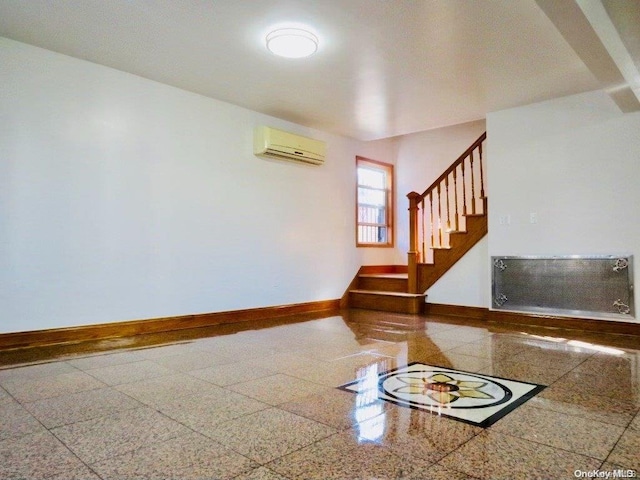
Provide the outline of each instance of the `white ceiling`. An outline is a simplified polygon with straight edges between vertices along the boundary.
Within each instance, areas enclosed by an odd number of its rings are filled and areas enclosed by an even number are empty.
[[[633,88],[638,70],[637,43],[640,26],[624,20],[640,11],[639,0],[497,0],[0,0],[0,35],[124,71],[311,127],[364,140],[390,137],[484,118],[488,112],[600,88],[618,92],[617,102],[632,111],[640,93]],[[264,37],[270,28],[290,22],[307,25],[320,37],[318,54],[306,60],[288,60],[275,57],[264,49]],[[620,66],[609,46],[599,51],[592,42],[602,47],[597,29],[571,28],[586,19],[588,9],[607,10],[621,35],[624,51],[630,54],[636,70]],[[627,95],[621,101],[621,88]]]

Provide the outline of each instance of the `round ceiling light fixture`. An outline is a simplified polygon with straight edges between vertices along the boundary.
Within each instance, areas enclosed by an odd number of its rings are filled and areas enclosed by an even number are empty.
[[[315,53],[318,48],[318,38],[312,33],[306,30],[298,28],[282,28],[271,31],[266,37],[266,45],[268,50],[276,55],[288,58],[302,58],[307,57]]]

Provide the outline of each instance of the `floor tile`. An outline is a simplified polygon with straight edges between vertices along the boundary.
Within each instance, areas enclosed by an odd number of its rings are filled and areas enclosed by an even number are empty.
[[[122,352],[95,355],[67,360],[67,363],[81,370],[87,370],[131,363],[144,360],[144,357],[138,351],[126,351]]]
[[[336,432],[336,430],[327,426],[276,408],[270,408],[222,424],[207,434],[211,438],[245,456],[262,464],[301,448]]]
[[[424,470],[424,478],[431,480],[474,480],[475,478],[468,475],[464,473],[455,471],[438,464],[436,464]]]
[[[481,479],[492,480],[535,479],[545,480],[552,479],[565,479],[575,478],[574,471],[578,469],[585,470],[593,470],[598,468],[603,461],[589,457],[535,443],[508,435],[483,432],[443,459],[439,463],[447,467]]]
[[[640,473],[640,431],[631,429],[627,429],[617,443],[609,456],[608,455],[607,461],[626,469],[632,469],[639,473]]]
[[[370,367],[355,367],[351,365],[339,364],[328,362],[324,362],[311,366],[293,368],[287,372],[287,375],[322,385],[326,387],[333,388],[343,384],[355,378],[358,378],[366,374],[373,369],[378,369],[377,363]]]
[[[535,364],[519,363],[512,361],[495,361],[492,365],[488,367],[479,369],[476,373],[484,374],[509,379],[534,383],[542,385],[550,385],[567,373],[567,370],[544,367]]]
[[[478,357],[456,353],[449,351],[436,355],[428,356],[421,362],[428,364],[448,368],[457,369],[470,372],[476,372],[482,369],[489,368],[491,364],[490,360]]]
[[[629,426],[629,428],[635,430],[640,431],[640,410],[636,415],[634,419],[632,421]]]
[[[201,435],[194,432],[167,440],[151,444],[131,452],[98,463],[92,466],[104,479],[113,478],[148,480],[173,478],[186,480],[191,479],[195,480],[208,478],[213,479],[231,479],[254,468],[257,464],[246,458]]]
[[[490,429],[495,433],[508,434],[525,439],[599,459],[604,460],[624,431],[623,427],[598,422],[578,416],[540,409],[527,404],[522,406],[501,420]],[[562,425],[562,429],[558,429],[557,425]],[[568,436],[567,432],[572,432]]]
[[[36,401],[41,399],[54,397],[103,387],[106,385],[83,372],[75,371],[76,372],[59,374],[54,376],[46,377],[42,377],[26,380],[14,379],[5,381],[4,387],[14,398],[23,403]]]
[[[82,466],[62,473],[57,474],[51,477],[47,477],[47,480],[102,480],[95,472],[86,466]]]
[[[119,391],[126,394],[147,405],[158,407],[179,397],[197,394],[203,394],[209,391],[215,392],[220,388],[213,385],[185,374],[173,374],[175,375],[164,376],[140,382],[124,384],[114,387]]]
[[[540,367],[569,371],[575,368],[593,355],[593,352],[586,353],[582,352],[577,352],[570,349],[568,350],[548,348],[536,348],[521,352],[514,360],[527,364],[534,364]]]
[[[600,395],[568,390],[561,381],[553,384],[530,401],[531,406],[567,414],[614,425],[627,426],[639,408],[635,404]]]
[[[233,358],[215,354],[208,352],[196,351],[182,354],[163,357],[154,360],[154,362],[171,370],[179,372],[184,372],[211,367],[218,365],[230,364],[235,362]]]
[[[170,344],[166,345],[159,345],[135,350],[144,358],[150,360],[193,352],[198,350],[198,346],[193,342],[189,341],[187,342]]]
[[[56,427],[103,416],[130,409],[141,407],[140,403],[130,397],[110,388],[103,388],[45,399],[25,404],[27,410],[48,428]]]
[[[167,440],[191,432],[186,427],[149,408],[144,407],[139,409],[130,410],[111,415],[52,429],[53,433],[71,450],[86,463],[91,464],[136,450],[146,445]]]
[[[580,373],[618,378],[623,378],[636,381],[640,381],[640,372],[637,365],[640,360],[640,352],[632,353],[627,352],[620,355],[616,355],[601,353],[595,354],[575,369],[576,373]]]
[[[310,395],[291,402],[281,404],[277,407],[282,409],[338,429],[352,428],[355,424],[366,421],[383,413],[391,405],[375,397],[365,398],[335,389],[331,389],[319,393]]]
[[[149,360],[144,360],[131,363],[119,364],[101,367],[88,370],[85,372],[106,384],[112,386],[131,383],[158,377],[175,374],[175,371],[169,369]]]
[[[628,377],[621,376],[613,377],[606,375],[595,375],[580,373],[572,370],[560,379],[560,383],[570,392],[593,394],[601,395],[605,397],[628,402],[640,407],[640,384]]]
[[[269,463],[267,467],[288,478],[309,480],[350,479],[401,479],[410,478],[410,474],[414,472],[415,466],[399,457],[390,451],[375,444],[356,444],[348,433],[341,433],[315,443]]]
[[[14,439],[0,441],[0,479],[25,479],[34,480],[47,478],[83,467],[83,463],[67,449],[64,445],[48,432],[43,432],[24,436]]]
[[[269,408],[269,405],[228,390],[218,389],[205,394],[198,394],[168,399],[158,406],[159,410],[167,416],[200,433],[207,434],[220,424],[233,419],[262,410]]]
[[[188,374],[199,379],[221,386],[231,385],[257,379],[264,377],[274,375],[273,371],[258,367],[252,364],[244,363],[231,363],[207,368],[189,371]]]
[[[233,480],[290,480],[285,477],[265,467],[259,467],[246,474],[240,475]]]
[[[396,406],[392,406],[381,415],[357,424],[352,431],[353,436],[360,442],[374,443],[386,447],[400,457],[408,461],[418,458],[431,463],[438,461],[484,430],[484,429],[422,411]]]
[[[77,369],[65,362],[57,361],[46,363],[7,369],[0,369],[0,385],[4,384],[5,381],[18,379],[23,381],[33,379],[49,377],[67,373],[77,372]]]
[[[496,360],[508,360],[513,358],[524,351],[526,347],[519,341],[510,337],[496,335],[489,337],[485,337],[479,340],[467,343],[448,351],[458,353]]]
[[[467,343],[484,339],[489,338],[493,335],[486,330],[482,329],[460,327],[446,330],[430,335],[430,338],[437,343],[441,341],[450,340],[460,343]]]
[[[21,405],[11,398],[0,399],[0,441],[44,431],[44,426]]]
[[[325,386],[303,380],[282,374],[277,374],[272,376],[237,384],[229,385],[228,389],[271,405],[277,405],[298,399],[311,394],[326,390]]]
[[[279,353],[277,354],[265,356],[244,362],[245,363],[253,365],[259,368],[268,370],[279,373],[286,373],[291,369],[309,366],[314,366],[317,362],[317,360],[293,353]]]

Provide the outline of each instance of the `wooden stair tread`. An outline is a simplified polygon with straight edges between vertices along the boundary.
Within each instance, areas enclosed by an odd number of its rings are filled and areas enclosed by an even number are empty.
[[[417,294],[402,292],[384,291],[370,290],[366,290],[354,289],[349,291],[350,293],[363,294],[376,295],[393,296],[393,297],[410,298],[422,297],[426,294]]]
[[[487,214],[485,213],[476,213],[474,214],[465,214],[462,216],[467,217],[483,217]]]
[[[379,274],[359,274],[358,276],[362,278],[379,278],[402,279],[408,279],[408,273],[383,273]]]
[[[432,250],[451,250],[452,247],[440,246],[435,246],[431,247],[428,247]]]

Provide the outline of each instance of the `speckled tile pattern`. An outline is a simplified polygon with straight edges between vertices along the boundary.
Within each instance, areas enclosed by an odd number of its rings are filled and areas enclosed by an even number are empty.
[[[277,374],[272,376],[233,385],[229,386],[228,389],[271,405],[276,405],[303,397],[307,395],[319,392],[326,389],[324,386],[282,374]]]
[[[615,464],[627,469],[632,469],[640,473],[640,431],[629,428],[624,433],[609,456],[608,455],[607,461]]]
[[[330,389],[317,394],[313,394],[296,400],[279,405],[279,408],[327,425],[339,430],[350,428],[357,424],[368,420],[381,414],[391,407],[390,403],[375,399],[362,405],[355,402],[352,394],[334,389]]]
[[[279,409],[272,408],[267,410],[262,410],[222,424],[207,434],[209,437],[262,464],[301,448],[336,432],[336,430],[330,427]]]
[[[258,379],[264,377],[274,375],[273,371],[250,364],[234,363],[193,370],[187,373],[192,376],[219,386],[226,386]]]
[[[119,385],[114,387],[119,391],[145,404],[153,406],[158,406],[177,397],[206,393],[208,390],[215,391],[218,387],[203,381],[184,374],[176,374],[168,376],[164,376],[140,382]]]
[[[153,378],[175,374],[175,371],[148,360],[143,360],[131,363],[118,364],[99,367],[86,370],[86,373],[106,384],[112,386],[132,383]]]
[[[156,406],[160,412],[169,417],[198,432],[206,434],[211,431],[221,423],[269,408],[270,406],[239,394],[221,389],[212,390],[206,393],[170,398]]]
[[[15,353],[12,368],[10,351],[0,353],[0,478],[61,480],[156,479],[315,480],[428,480],[572,479],[576,470],[640,469],[640,342],[637,337],[597,335],[520,326],[512,329],[469,319],[392,314],[350,309],[337,315],[303,315],[290,318],[96,342],[96,349],[80,346],[43,349],[39,358],[35,350]],[[419,362],[543,385],[547,387],[487,429],[382,401],[367,380],[371,371],[381,372]],[[359,377],[363,381],[356,394],[335,388]]]
[[[491,432],[509,434],[525,439],[599,459],[604,460],[624,431],[624,427],[598,422],[578,416],[543,410],[526,404],[510,414],[491,427]],[[565,429],[572,432],[571,436],[566,435]],[[558,429],[557,425],[562,425],[564,429]]]
[[[101,388],[37,401],[25,404],[25,408],[47,428],[52,428],[95,418],[130,409],[141,407],[141,403],[111,388]]]
[[[216,479],[233,478],[239,474],[245,473],[258,466],[256,463],[203,436],[194,433],[190,433],[185,435],[149,445],[128,453],[108,459],[93,465],[94,470],[103,478],[120,478],[134,480],[161,480],[167,478],[190,480],[209,478]]]
[[[76,469],[83,466],[82,462],[75,456],[57,439],[49,431],[27,435],[12,439],[0,441],[0,479],[42,479]]]
[[[265,467],[259,467],[246,474],[241,475],[235,478],[235,480],[288,480],[287,478]]]
[[[0,399],[0,441],[33,433],[41,432],[45,430],[42,424],[25,409],[22,405],[10,398]]]
[[[469,475],[488,480],[536,479],[540,480],[574,478],[573,473],[576,469],[592,470],[598,468],[603,461],[597,459],[546,446],[508,435],[496,434],[492,432],[483,432],[462,446],[439,462],[446,467],[460,471]]]
[[[52,429],[52,433],[80,458],[88,464],[92,464],[108,458],[130,452],[139,449],[147,444],[170,439],[191,432],[188,428],[166,417],[152,409],[144,407],[136,409]]]
[[[30,379],[13,379],[5,381],[3,386],[7,391],[11,395],[20,402],[31,402],[47,398],[70,394],[82,391],[105,387],[106,385],[83,372],[77,371],[76,372],[66,373],[48,377],[41,377]]]

